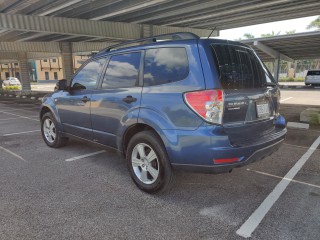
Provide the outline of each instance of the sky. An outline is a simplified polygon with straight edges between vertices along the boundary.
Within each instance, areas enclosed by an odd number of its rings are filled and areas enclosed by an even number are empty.
[[[296,33],[306,32],[315,30],[313,29],[309,29],[311,30],[306,29],[310,22],[311,22],[317,18],[319,16],[314,16],[310,17],[307,17],[289,20],[275,22],[255,25],[244,27],[243,27],[220,31],[220,36],[219,38],[231,40],[235,40],[240,38],[244,38],[242,34],[249,33],[253,35],[257,38],[261,37],[261,34],[271,33],[273,30],[276,34],[280,31],[281,31],[280,35],[284,35],[286,31],[296,30]]]

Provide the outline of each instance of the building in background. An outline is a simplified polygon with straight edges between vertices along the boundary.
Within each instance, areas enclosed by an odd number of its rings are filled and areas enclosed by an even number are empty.
[[[34,82],[54,80],[58,80],[63,78],[63,69],[61,57],[54,58],[37,60],[30,60],[28,61],[30,80]],[[9,77],[16,77],[20,80],[20,70],[19,65],[16,61],[16,63],[12,63],[0,64],[0,79],[4,80]],[[82,54],[82,56],[74,56],[73,61],[74,71],[76,71],[82,64],[84,62],[90,57]]]
[[[5,79],[9,77],[17,77],[19,80],[20,76],[20,72],[19,65],[16,61],[16,63],[12,63],[0,64],[0,79],[4,80]]]

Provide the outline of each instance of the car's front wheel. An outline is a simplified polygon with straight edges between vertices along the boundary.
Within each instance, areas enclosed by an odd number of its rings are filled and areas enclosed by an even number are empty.
[[[41,121],[41,128],[42,136],[44,140],[47,145],[54,148],[58,148],[66,145],[68,140],[68,138],[62,136],[60,132],[57,129],[57,125],[56,121],[51,112],[47,112],[42,116]]]
[[[173,176],[172,169],[168,159],[166,151],[160,138],[152,131],[143,131],[133,136],[129,143],[126,156],[127,164],[131,177],[136,185],[142,190],[149,193],[154,193],[164,191],[168,189],[171,184]]]

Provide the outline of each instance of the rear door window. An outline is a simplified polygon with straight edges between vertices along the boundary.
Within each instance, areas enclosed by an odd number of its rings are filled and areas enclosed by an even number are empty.
[[[189,71],[189,67],[186,49],[184,48],[158,48],[156,49],[150,49],[146,50],[145,58],[144,63],[144,86],[148,86],[159,85],[179,81],[185,79],[188,75]]]
[[[102,84],[102,88],[128,88],[133,87],[138,85],[140,65],[141,59],[141,52],[135,52],[133,53],[129,53],[116,55],[112,56],[109,62]]]
[[[220,76],[220,80],[223,88],[228,89],[240,89],[261,88],[265,87],[266,82],[270,82],[272,78],[267,71],[260,61],[251,49],[244,47],[232,45],[222,45],[212,45],[213,52],[216,59],[217,64],[217,68],[219,72]]]

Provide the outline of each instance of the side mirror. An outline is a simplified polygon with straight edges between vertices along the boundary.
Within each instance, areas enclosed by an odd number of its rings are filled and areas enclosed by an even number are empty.
[[[54,90],[57,91],[61,90],[65,91],[68,90],[67,80],[66,79],[62,79],[58,81],[55,86]]]

